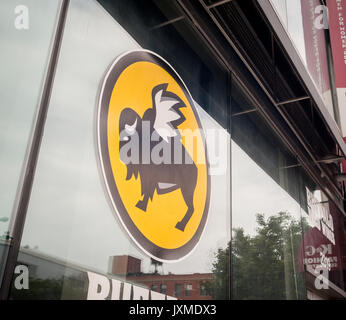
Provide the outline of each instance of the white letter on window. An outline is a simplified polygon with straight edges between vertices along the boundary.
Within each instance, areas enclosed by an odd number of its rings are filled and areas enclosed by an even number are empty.
[[[29,29],[29,11],[27,6],[23,5],[19,5],[15,7],[14,13],[17,15],[14,22],[15,28],[19,30],[24,29]]]
[[[20,290],[25,289],[29,289],[29,272],[27,266],[22,265],[18,265],[15,269],[14,273],[16,274],[20,274],[20,275],[16,277],[14,285],[16,289]]]
[[[105,277],[101,275],[90,272],[88,272],[89,285],[88,290],[87,296],[87,300],[105,300],[105,298],[109,295],[110,289],[110,284],[109,280]]]
[[[327,7],[323,5],[320,5],[315,8],[315,13],[320,15],[315,18],[314,23],[315,28],[320,30],[323,29],[328,29],[328,9]]]

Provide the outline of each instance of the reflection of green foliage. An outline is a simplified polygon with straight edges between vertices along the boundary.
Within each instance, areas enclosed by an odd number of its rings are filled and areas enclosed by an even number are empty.
[[[29,289],[25,289],[19,290],[12,286],[11,295],[11,299],[16,300],[58,300],[62,299],[67,300],[76,300],[85,299],[84,282],[78,279],[72,278],[64,278],[64,280],[50,279],[39,279],[29,278]]]
[[[67,277],[69,278],[64,278],[63,291],[61,299],[68,300],[75,300],[86,299],[86,294],[87,290],[86,285],[86,280],[80,279],[81,278]]]
[[[229,259],[229,246],[225,249],[218,249],[216,254],[216,258],[213,264],[214,281],[210,282],[205,282],[205,286],[207,294],[211,296],[215,299],[220,300],[229,299],[229,285],[230,279],[229,274],[230,276],[229,264],[230,266]]]
[[[51,279],[37,279],[29,278],[29,289],[25,289],[19,290],[12,286],[11,295],[11,299],[18,300],[38,300],[36,299],[45,300],[56,300],[60,299],[62,290],[62,286],[63,282],[61,280]]]
[[[281,212],[276,215],[270,217],[266,220],[262,214],[256,215],[256,220],[258,225],[257,232],[253,237],[245,234],[242,228],[234,229],[232,244],[232,299],[298,299],[305,298],[304,291],[304,277],[297,271],[298,250],[302,237],[302,229],[301,222],[294,220],[287,212]],[[228,297],[229,286],[228,269],[230,260],[229,255],[229,246],[225,249],[219,249],[215,257],[215,261],[213,265],[213,272],[215,275],[215,279],[208,288],[210,294],[217,299],[224,299]]]

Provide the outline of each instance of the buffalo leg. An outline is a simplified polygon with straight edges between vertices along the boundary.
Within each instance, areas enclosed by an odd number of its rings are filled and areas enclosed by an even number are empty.
[[[176,224],[175,228],[177,228],[179,230],[184,231],[186,226],[190,219],[193,213],[194,209],[193,207],[189,207],[184,217],[181,221]]]
[[[149,194],[145,194],[143,198],[143,200],[138,201],[136,205],[136,207],[144,211],[146,211],[149,198]]]
[[[186,226],[190,219],[194,211],[193,198],[193,191],[195,190],[192,190],[192,195],[190,191],[187,195],[187,193],[186,190],[182,190],[182,193],[187,206],[188,206],[188,209],[185,215],[181,221],[176,224],[175,228],[176,228],[179,230],[184,231]]]

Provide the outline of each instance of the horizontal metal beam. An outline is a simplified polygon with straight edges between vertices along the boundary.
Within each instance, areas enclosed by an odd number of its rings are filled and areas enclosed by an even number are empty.
[[[155,26],[150,29],[151,30],[155,30],[160,28],[174,23],[182,20],[186,17],[182,16],[179,16],[179,17],[166,21]]]
[[[276,106],[278,106],[292,103],[301,101],[306,100],[311,98],[309,96],[305,96],[305,97],[296,98],[287,100],[280,102],[276,103]]]
[[[207,6],[208,10],[209,9],[225,4],[230,2],[233,0],[222,0],[224,1],[220,1]]]
[[[259,110],[256,108],[252,109],[251,109],[244,111],[232,114],[231,116],[233,117],[246,114],[254,112],[256,112]]]
[[[342,157],[334,156],[336,157],[325,158],[321,159],[315,162],[318,163],[330,164],[333,163],[340,163],[343,159],[343,157]],[[296,164],[292,165],[283,167],[280,167],[280,169],[287,169],[292,168],[299,167],[302,165],[300,164]]]
[[[346,181],[346,173],[341,173],[339,174],[338,174],[334,176],[338,182],[342,182]]]

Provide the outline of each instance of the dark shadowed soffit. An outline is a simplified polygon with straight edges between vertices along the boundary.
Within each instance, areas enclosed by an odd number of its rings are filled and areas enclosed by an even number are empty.
[[[215,58],[220,60],[231,72],[233,77],[254,102],[251,110],[239,110],[244,113],[256,110],[262,114],[295,156],[305,169],[344,214],[342,202],[344,196],[343,186],[338,177],[340,173],[340,161],[346,154],[346,147],[343,141],[340,130],[332,118],[313,84],[294,47],[269,2],[264,0],[238,0],[222,1],[200,0],[177,0],[185,16],[202,35],[215,54]]]
[[[291,59],[300,76],[303,80],[309,92],[325,122],[326,125],[329,129],[344,156],[346,156],[346,146],[343,140],[341,131],[332,117],[328,111],[322,99],[313,83],[294,46],[292,43],[290,38],[275,11],[269,0],[257,0],[258,3],[269,22],[280,39],[282,45]]]

